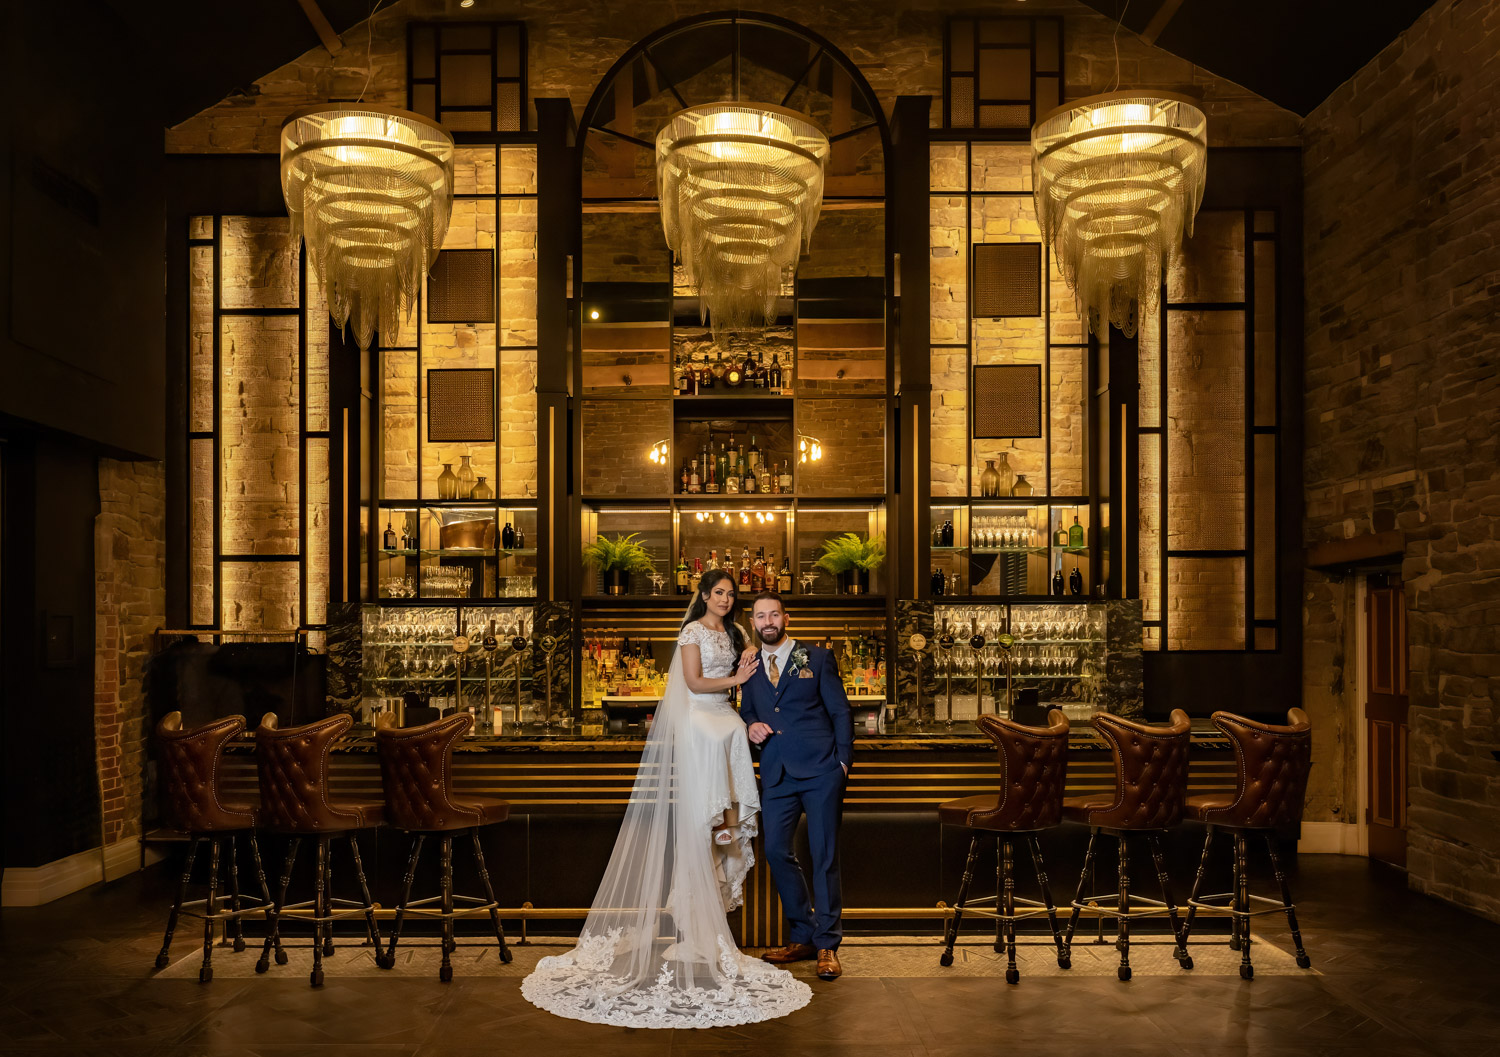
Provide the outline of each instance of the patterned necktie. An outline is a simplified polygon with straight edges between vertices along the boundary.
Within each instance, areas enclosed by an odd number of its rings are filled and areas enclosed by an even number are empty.
[[[775,688],[778,685],[780,672],[779,672],[776,653],[769,655],[769,669],[768,673],[770,681]]]

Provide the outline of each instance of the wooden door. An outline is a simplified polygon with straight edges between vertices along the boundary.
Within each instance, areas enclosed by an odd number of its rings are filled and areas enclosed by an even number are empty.
[[[1365,717],[1367,741],[1368,805],[1366,819],[1369,835],[1369,856],[1400,866],[1406,865],[1408,700],[1407,695],[1407,647],[1404,590],[1397,576],[1371,576],[1367,598],[1367,694]]]

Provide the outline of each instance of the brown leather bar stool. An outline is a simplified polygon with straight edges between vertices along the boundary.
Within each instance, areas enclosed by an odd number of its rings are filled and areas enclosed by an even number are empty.
[[[455,914],[488,910],[503,964],[511,962],[480,840],[478,828],[507,820],[511,805],[503,800],[456,794],[452,786],[452,756],[455,743],[470,731],[474,717],[462,714],[415,727],[395,728],[393,715],[385,713],[377,724],[376,736],[384,790],[387,824],[412,834],[413,840],[387,951],[376,959],[381,968],[392,969],[404,919],[409,914],[439,918],[442,922],[440,980],[452,981],[451,953],[457,946],[454,933]],[[453,894],[452,846],[454,832],[469,830],[485,899]],[[428,835],[440,840],[441,894],[412,902],[410,896],[420,852]],[[442,904],[439,910],[422,909],[435,902]],[[455,902],[465,905],[463,911],[455,911]]]
[[[1133,919],[1159,915],[1164,908],[1170,920],[1176,947],[1174,954],[1183,969],[1193,968],[1169,885],[1160,840],[1161,834],[1180,823],[1184,810],[1190,741],[1190,721],[1183,710],[1173,710],[1166,725],[1151,725],[1099,712],[1091,723],[1112,749],[1115,760],[1115,792],[1066,798],[1063,805],[1064,819],[1090,827],[1090,837],[1065,938],[1065,947],[1070,951],[1079,915],[1085,908],[1118,921],[1117,947],[1122,957],[1116,974],[1122,982],[1131,978],[1129,959],[1130,923]],[[1132,835],[1144,837],[1151,850],[1162,894],[1162,901],[1131,894],[1129,880],[1129,846]],[[1097,840],[1101,832],[1115,837],[1118,844],[1118,891],[1112,895],[1084,895],[1093,870]],[[1147,908],[1136,909],[1131,900]]]
[[[1284,726],[1264,724],[1222,710],[1211,715],[1212,721],[1234,744],[1238,766],[1237,788],[1233,794],[1204,794],[1187,799],[1186,815],[1206,824],[1207,832],[1183,930],[1183,943],[1187,942],[1197,909],[1226,910],[1232,918],[1231,947],[1241,951],[1240,977],[1252,979],[1250,919],[1260,914],[1285,912],[1296,950],[1296,965],[1305,969],[1312,965],[1303,945],[1288,882],[1277,854],[1275,830],[1300,824],[1311,763],[1311,728],[1307,714],[1293,707]],[[1214,839],[1220,828],[1233,836],[1233,892],[1199,896]],[[1281,901],[1250,894],[1247,866],[1247,835],[1259,832],[1263,837],[1281,894]],[[1262,903],[1263,909],[1251,911],[1251,903]]]
[[[1071,965],[1060,931],[1037,834],[1060,825],[1066,776],[1069,724],[1061,710],[1053,709],[1048,713],[1049,727],[1029,727],[995,716],[978,716],[977,726],[997,744],[1001,772],[999,792],[950,801],[939,806],[940,824],[965,827],[972,835],[965,869],[939,963],[950,966],[961,921],[966,912],[996,919],[995,951],[1000,954],[1003,943],[1008,962],[1006,981],[1017,984],[1015,922],[1046,913],[1061,969]],[[967,897],[982,834],[996,837],[997,859],[997,895],[969,901]],[[1043,902],[1015,897],[1012,837],[1023,837],[1029,846]]]
[[[254,831],[257,809],[250,803],[227,802],[221,797],[218,781],[220,759],[224,743],[242,733],[246,725],[242,716],[230,716],[184,731],[181,713],[175,710],[161,719],[157,731],[167,824],[188,834],[189,844],[179,888],[168,918],[163,944],[154,964],[159,970],[170,964],[169,952],[179,915],[186,914],[204,920],[203,960],[199,975],[200,982],[209,982],[213,976],[211,960],[215,927],[220,922],[233,922],[234,931],[233,950],[244,951],[243,916],[266,913],[271,901]],[[242,833],[249,844],[262,898],[241,897],[238,878],[237,839]],[[207,898],[190,901],[186,899],[198,846],[206,840],[211,848]],[[220,909],[218,882],[221,850],[226,853],[230,888],[227,910]]]
[[[312,907],[314,965],[310,977],[312,987],[323,984],[323,957],[334,953],[332,926],[335,921],[360,914],[365,916],[370,941],[378,955],[380,939],[372,902],[359,855],[356,830],[380,826],[383,814],[382,803],[332,798],[329,793],[329,756],[334,744],[352,727],[352,718],[342,714],[302,726],[279,730],[275,713],[266,713],[255,733],[259,784],[262,806],[259,818],[261,828],[290,837],[277,896],[269,913],[269,932],[255,971],[266,972],[273,944],[278,944],[281,916],[287,911]],[[337,836],[348,839],[362,902],[332,898],[329,859],[331,840]],[[300,842],[305,838],[317,841],[317,867],[314,898],[291,906],[284,904]],[[337,907],[358,908],[335,912]]]

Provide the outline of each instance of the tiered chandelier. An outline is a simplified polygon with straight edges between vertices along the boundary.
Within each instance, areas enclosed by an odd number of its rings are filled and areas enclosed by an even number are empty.
[[[1189,236],[1204,193],[1207,148],[1205,116],[1192,99],[1167,93],[1122,92],[1076,100],[1045,115],[1032,130],[1034,200],[1043,238],[1051,246],[1062,275],[1084,306],[1090,330],[1099,333],[1111,323],[1129,337],[1135,333],[1139,314],[1155,307],[1164,270],[1179,255],[1184,234]]]
[[[453,142],[448,133],[422,115],[365,104],[319,106],[291,114],[281,130],[281,181],[294,235],[305,239],[309,261],[325,293],[331,316],[342,328],[351,324],[360,348],[368,348],[376,330],[394,341],[416,300],[420,284],[430,269],[445,238],[451,212],[453,181]]]
[[[656,137],[657,189],[666,239],[700,298],[700,315],[719,337],[726,330],[768,325],[776,319],[776,302],[784,280],[806,249],[820,212],[829,144],[826,135],[801,114],[777,107],[729,102],[694,106],[672,116]]]

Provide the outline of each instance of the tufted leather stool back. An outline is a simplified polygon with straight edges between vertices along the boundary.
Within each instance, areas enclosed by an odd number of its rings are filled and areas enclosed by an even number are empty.
[[[224,743],[242,733],[245,727],[243,716],[230,716],[187,730],[181,728],[181,712],[174,711],[162,718],[156,730],[161,759],[166,814],[172,826],[190,833],[232,832],[253,828],[257,819],[253,806],[246,804],[227,804],[221,801],[218,784],[219,767]]]
[[[340,833],[378,823],[378,817],[371,820],[353,806],[329,799],[328,787],[329,756],[335,743],[353,726],[350,716],[342,714],[298,727],[277,730],[275,714],[267,712],[256,732],[256,752],[262,807],[260,818],[263,828],[289,834]]]
[[[1264,724],[1224,711],[1214,712],[1212,721],[1234,744],[1238,762],[1238,781],[1235,799],[1228,806],[1204,810],[1202,820],[1208,824],[1233,828],[1272,829],[1297,824],[1301,819],[1307,781],[1311,765],[1311,725],[1306,713],[1295,707],[1289,711],[1287,725]]]
[[[1166,725],[1155,725],[1128,720],[1106,713],[1095,714],[1091,723],[1113,749],[1116,768],[1116,789],[1113,804],[1090,808],[1084,821],[1089,825],[1107,829],[1130,830],[1162,829],[1174,826],[1181,821],[1186,795],[1190,741],[1190,720],[1183,710],[1173,710]]]
[[[973,811],[967,824],[971,827],[996,830],[1027,831],[1049,828],[1060,824],[1068,754],[1069,724],[1061,710],[1053,709],[1048,714],[1049,726],[1043,728],[1026,726],[997,716],[979,716],[975,723],[997,745],[1001,772],[998,803],[994,811]]]
[[[409,728],[380,727],[375,731],[385,797],[387,824],[409,831],[439,831],[468,828],[483,824],[480,812],[470,805],[454,803],[451,784],[453,748],[456,742],[469,733],[474,717],[464,714]]]

